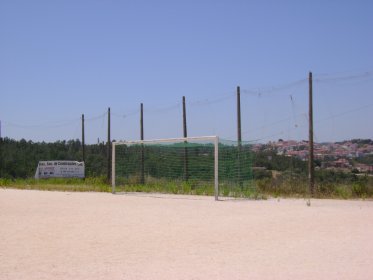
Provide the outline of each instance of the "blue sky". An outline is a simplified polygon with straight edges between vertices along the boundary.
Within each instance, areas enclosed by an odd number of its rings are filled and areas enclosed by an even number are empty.
[[[237,86],[241,87],[242,132],[244,140],[258,140],[263,142],[279,139],[307,139],[308,72],[312,70],[314,77],[315,137],[316,141],[333,141],[355,138],[373,138],[371,122],[373,118],[373,16],[373,1],[218,1],[80,1],[35,1],[0,0],[0,114],[2,137],[37,141],[51,141],[81,138],[80,117],[85,114],[87,143],[94,143],[106,139],[107,108],[112,107],[112,139],[139,139],[139,103],[144,102],[145,138],[182,137],[182,95],[187,97],[188,136],[218,135],[224,138],[236,139],[235,91]]]

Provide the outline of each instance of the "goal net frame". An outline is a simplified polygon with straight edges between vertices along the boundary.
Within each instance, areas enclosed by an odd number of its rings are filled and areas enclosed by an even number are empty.
[[[219,136],[202,136],[200,137],[171,138],[162,139],[146,140],[123,141],[113,142],[112,145],[112,193],[115,194],[116,180],[116,146],[121,145],[157,144],[178,143],[189,142],[193,142],[200,141],[205,142],[207,141],[214,145],[214,190],[215,200],[218,200],[219,194]]]

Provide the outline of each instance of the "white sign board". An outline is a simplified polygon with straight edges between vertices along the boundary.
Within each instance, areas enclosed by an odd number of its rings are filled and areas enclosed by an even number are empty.
[[[67,161],[61,160],[63,161],[39,161],[36,171],[35,175],[35,179],[44,178],[85,178],[85,169],[84,162],[71,161]]]

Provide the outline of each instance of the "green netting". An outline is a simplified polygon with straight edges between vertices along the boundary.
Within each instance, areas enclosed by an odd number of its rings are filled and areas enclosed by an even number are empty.
[[[244,196],[251,196],[255,189],[252,170],[253,157],[252,148],[252,143],[242,141],[240,144],[236,141],[220,140],[219,145],[219,196],[235,196],[239,197]]]
[[[116,191],[150,191],[170,193],[181,193],[214,195],[214,161],[215,157],[214,150],[214,142],[201,141],[195,141],[168,143],[161,143],[127,144],[117,145],[115,149],[115,173]],[[238,196],[236,197],[249,196],[254,190],[252,171],[252,159],[251,144],[247,142],[243,142],[239,145],[233,141],[220,141],[218,146],[219,180],[219,196]]]

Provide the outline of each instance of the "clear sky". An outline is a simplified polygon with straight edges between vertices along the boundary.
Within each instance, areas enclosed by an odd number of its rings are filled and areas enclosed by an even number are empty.
[[[315,141],[332,141],[355,138],[373,138],[373,0],[276,1],[202,0],[178,1],[72,0],[56,1],[0,0],[0,115],[2,137],[40,141],[51,141],[81,138],[81,114],[85,114],[87,143],[106,140],[107,107],[111,107],[112,139],[139,139],[139,103],[144,102],[145,138],[182,137],[182,95],[187,97],[188,136],[216,135],[230,139],[236,139],[236,87],[241,86],[242,131],[244,140],[307,139],[308,72],[312,71],[314,78]]]

